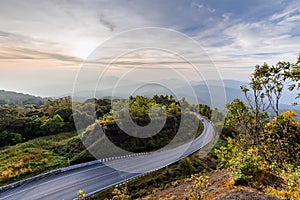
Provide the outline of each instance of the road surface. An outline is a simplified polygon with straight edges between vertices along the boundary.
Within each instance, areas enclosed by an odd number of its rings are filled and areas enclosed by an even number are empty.
[[[143,175],[141,172],[148,172],[162,168],[179,160],[197,151],[209,143],[214,137],[214,130],[212,124],[207,120],[198,115],[198,117],[204,125],[204,129],[201,135],[191,142],[166,151],[156,152],[141,156],[127,158],[106,162],[105,164],[101,163],[86,167],[81,168],[55,175],[44,178],[1,193],[0,194],[0,200],[68,200],[76,199],[78,190],[83,189],[87,195],[90,195],[107,188],[118,184],[135,177]],[[178,152],[184,152],[182,155],[178,155]],[[117,169],[122,169],[122,171],[116,170]],[[138,168],[138,171],[133,171]]]

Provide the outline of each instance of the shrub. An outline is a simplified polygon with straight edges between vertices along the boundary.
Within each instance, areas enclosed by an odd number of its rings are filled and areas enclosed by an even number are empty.
[[[207,189],[209,185],[208,179],[210,178],[208,176],[204,176],[197,174],[194,175],[192,175],[190,179],[187,180],[190,182],[191,182],[191,187],[187,190],[186,191],[185,195],[188,199],[195,200],[200,200],[204,198],[207,192]]]
[[[239,140],[228,138],[227,146],[222,146],[214,151],[218,158],[218,168],[228,169],[232,171],[236,183],[246,183],[250,184],[255,182],[259,177],[260,173],[260,167],[263,166],[263,159],[259,154],[258,149],[254,146],[255,147],[250,147],[246,145],[244,140],[240,139]]]
[[[293,111],[286,111],[273,119],[273,120],[266,124],[264,131],[261,138],[262,147],[264,151],[265,155],[267,159],[271,165],[271,162],[276,163],[277,166],[282,167],[286,164],[285,163],[296,165],[300,165],[300,153],[299,155],[300,147],[300,122],[295,120],[297,114]]]
[[[121,188],[116,187],[112,192],[113,198],[112,196],[112,200],[130,200],[131,198],[131,197],[128,193],[127,187],[126,186]]]

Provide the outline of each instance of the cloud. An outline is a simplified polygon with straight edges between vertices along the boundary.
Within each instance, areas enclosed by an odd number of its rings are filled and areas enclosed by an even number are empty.
[[[217,10],[215,9],[214,9],[204,4],[199,4],[195,2],[193,2],[192,1],[191,6],[196,8],[200,11],[202,11],[203,8],[210,12],[211,13],[213,13]]]
[[[5,47],[0,49],[1,54],[0,57],[1,60],[15,60],[19,59],[34,60],[53,60],[65,62],[71,62],[75,64],[81,63],[83,61],[82,60],[76,57],[56,53],[37,51],[39,50],[24,48],[5,48]]]
[[[41,40],[35,39],[29,36],[28,36],[21,34],[4,31],[1,31],[0,29],[0,40],[3,46],[4,45],[12,46],[21,44],[25,45],[34,44],[32,43],[40,44],[44,42]],[[49,44],[49,42],[46,43]]]
[[[285,9],[281,12],[276,13],[274,14],[269,18],[271,21],[284,20],[284,19],[289,17],[296,13],[298,13],[300,11],[298,2],[297,4],[293,4],[289,6],[289,7]]]
[[[226,22],[230,20],[230,15],[232,15],[232,13],[224,13],[223,15],[222,13],[223,20]]]
[[[66,62],[78,63],[82,62],[82,60],[73,56],[67,55],[60,52],[50,52],[54,49],[45,50],[50,46],[54,47],[56,43],[53,43],[36,39],[26,36],[19,34],[12,33],[3,31],[0,31],[0,42],[3,44],[0,48],[0,53],[1,51],[0,58],[2,60],[17,60],[21,59],[32,60],[44,60],[46,59],[59,61]]]
[[[212,13],[214,13],[216,10],[217,9],[209,8],[208,6],[207,10]]]
[[[106,27],[112,32],[114,31],[116,25],[108,20],[103,14],[100,14],[99,16],[99,20],[101,24],[102,24]]]
[[[202,4],[198,4],[194,2],[192,2],[191,5],[193,7],[195,7],[199,9],[201,9],[205,6]]]
[[[172,0],[132,1],[115,0],[85,1],[81,0],[73,1],[43,1],[39,3],[29,0],[25,2],[14,0],[1,2],[0,13],[0,57],[2,68],[4,68],[4,62],[19,63],[26,59],[23,66],[27,67],[41,61],[54,62],[53,69],[65,65],[78,66],[82,60],[76,57],[83,58],[101,43],[121,32],[136,28],[149,27],[161,27],[173,29],[180,31],[196,40],[203,48],[225,77],[230,78],[246,79],[251,72],[254,65],[266,62],[273,64],[280,60],[286,60],[293,61],[299,52],[300,34],[300,6],[298,0],[287,1],[255,0],[250,2],[227,0],[223,2],[199,0]],[[149,64],[183,65],[182,61],[167,59],[157,61],[158,58],[153,57],[143,61],[136,58],[115,62],[116,65],[127,67],[132,65]],[[105,63],[113,58],[107,58],[90,64]],[[193,59],[199,63],[203,62],[198,55],[193,55]],[[131,39],[128,45],[135,41]]]
[[[300,22],[299,3],[291,2],[289,4],[279,5],[273,8],[271,5],[268,5],[268,10],[265,10],[265,15],[259,17],[253,16],[249,17],[248,12],[243,15],[237,15],[236,11],[229,12],[225,9],[222,13],[220,9],[215,14],[210,24],[198,32],[194,38],[201,44],[209,56],[225,77],[234,77],[240,79],[247,78],[252,71],[254,66],[266,62],[270,64],[274,64],[282,60],[294,62],[299,53],[300,33]],[[251,13],[257,13],[258,11],[252,9]],[[235,73],[229,73],[232,69]],[[262,5],[260,6],[266,8],[266,6]]]

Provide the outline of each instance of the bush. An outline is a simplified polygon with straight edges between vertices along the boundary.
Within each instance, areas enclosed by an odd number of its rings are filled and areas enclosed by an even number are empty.
[[[191,182],[191,187],[187,190],[185,191],[185,195],[188,199],[199,200],[203,199],[205,196],[207,192],[207,189],[209,185],[209,180],[208,182],[209,177],[207,176],[204,177],[204,176],[197,174],[193,175],[192,175],[190,179],[187,180],[190,182]]]
[[[13,138],[12,139],[12,143],[14,144],[21,143],[23,140],[23,138],[21,134],[15,134]]]
[[[266,157],[270,164],[274,163],[281,168],[283,168],[285,164],[300,165],[300,153],[299,155],[300,147],[300,122],[295,120],[297,114],[293,111],[286,111],[266,124],[264,131],[261,138],[262,147],[264,151]]]
[[[113,198],[112,196],[112,200],[130,200],[131,198],[131,197],[128,193],[127,187],[126,186],[121,188],[116,187],[112,192]]]
[[[255,182],[259,177],[260,173],[259,173],[262,169],[259,167],[264,166],[262,157],[259,154],[258,150],[255,146],[253,147],[248,147],[245,143],[245,141],[241,139],[239,140],[228,138],[227,146],[221,146],[220,148],[216,149],[214,153],[218,156],[218,167],[228,169],[232,171],[236,183],[243,183],[250,184]]]

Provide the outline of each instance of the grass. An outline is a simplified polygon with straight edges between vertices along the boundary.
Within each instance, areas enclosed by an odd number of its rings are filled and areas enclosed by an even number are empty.
[[[2,186],[9,183],[13,182],[36,175],[42,173],[59,168],[68,166],[68,157],[71,163],[78,163],[78,159],[80,159],[81,152],[85,150],[76,132],[68,132],[62,133],[56,135],[41,137],[0,150],[0,185]]]

